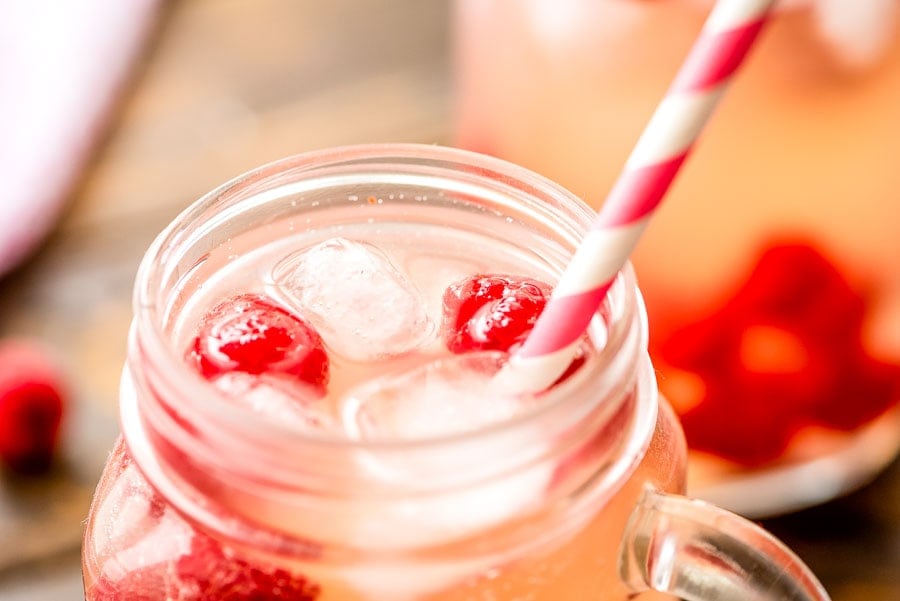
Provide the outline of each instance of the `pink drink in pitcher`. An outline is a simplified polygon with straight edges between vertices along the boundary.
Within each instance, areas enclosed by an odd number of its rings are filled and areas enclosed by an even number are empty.
[[[887,158],[900,154],[900,4],[893,0],[830,1],[787,0],[777,10],[634,253],[634,262],[650,320],[652,356],[661,376],[659,385],[681,416],[691,449],[724,458],[730,465],[706,465],[714,473],[804,462],[847,448],[837,480],[821,481],[822,489],[841,490],[863,480],[890,459],[898,445],[896,404],[900,396],[900,271],[895,268],[900,246],[893,224],[900,221],[900,173]],[[456,0],[457,144],[508,159],[552,178],[595,206],[601,203],[710,11],[711,1]],[[810,489],[810,499],[791,498],[790,485],[764,495],[783,495],[775,511],[822,498]],[[766,513],[768,509],[750,506],[746,489],[728,499],[743,512]],[[864,429],[867,437],[850,443]]]
[[[709,582],[692,580],[700,571],[721,579],[715,595],[770,590],[799,599],[826,598],[802,564],[769,536],[733,515],[667,493],[683,490],[685,447],[674,416],[656,395],[640,301],[630,272],[623,273],[584,341],[583,354],[553,388],[538,395],[515,396],[498,387],[493,377],[508,351],[523,340],[591,217],[589,210],[562,189],[520,168],[478,155],[434,147],[386,145],[314,152],[261,168],[214,191],[179,217],[151,247],[137,277],[135,318],[121,396],[123,436],[106,466],[87,525],[83,551],[86,601],[254,601],[602,599],[655,598],[649,584],[697,599],[709,598]],[[720,564],[646,544],[663,530],[686,545],[727,525],[742,544],[724,551]],[[654,569],[684,570],[685,577],[663,586]],[[746,563],[755,567],[748,573],[729,571]]]

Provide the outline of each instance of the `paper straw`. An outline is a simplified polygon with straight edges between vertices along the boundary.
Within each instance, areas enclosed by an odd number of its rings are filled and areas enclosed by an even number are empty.
[[[718,0],[688,56],[642,134],[596,218],[555,288],[545,308],[525,342],[513,355],[500,375],[515,390],[536,392],[547,388],[563,373],[573,358],[582,336],[620,269],[624,266],[653,213],[681,167],[735,72],[767,20],[774,0]]]

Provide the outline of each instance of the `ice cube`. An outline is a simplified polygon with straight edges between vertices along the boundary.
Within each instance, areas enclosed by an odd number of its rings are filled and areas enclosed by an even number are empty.
[[[189,526],[172,511],[167,511],[159,517],[158,522],[147,530],[143,534],[133,546],[124,548],[103,562],[101,569],[103,577],[115,583],[135,572],[154,566],[166,567],[179,557],[189,552],[192,533]]]
[[[292,381],[277,374],[249,374],[242,372],[230,372],[214,378],[213,384],[237,404],[250,409],[256,413],[288,427],[304,432],[329,430],[335,427],[334,420],[328,411],[328,406],[313,389],[301,383]]]
[[[352,360],[365,361],[403,353],[416,349],[435,336],[435,328],[428,316],[420,293],[408,278],[375,246],[342,238],[334,238],[286,257],[273,269],[274,288],[272,292],[297,309],[315,325],[326,344],[334,351]]]
[[[507,393],[497,385],[494,375],[499,371],[504,357],[503,353],[493,351],[452,356],[432,361],[407,371],[378,378],[351,390],[341,404],[343,425],[351,437],[366,440],[390,439],[397,440],[420,440],[462,433],[510,419],[533,405],[533,399]]]
[[[368,453],[363,446],[357,456],[358,468],[366,473],[373,489],[410,492],[349,525],[360,540],[377,540],[396,548],[449,542],[497,525],[540,504],[555,467],[548,459],[523,466],[519,457],[507,455],[508,445],[504,439],[470,437],[464,440],[455,439],[430,446],[426,444],[393,453],[382,449]],[[507,421],[535,408],[536,398],[504,393],[497,385],[494,376],[501,366],[504,354],[495,351],[447,357],[399,374],[391,374],[355,388],[341,403],[341,419],[348,436],[365,441],[416,441],[453,437]],[[545,441],[538,427],[529,438],[535,442],[527,451],[534,452]]]

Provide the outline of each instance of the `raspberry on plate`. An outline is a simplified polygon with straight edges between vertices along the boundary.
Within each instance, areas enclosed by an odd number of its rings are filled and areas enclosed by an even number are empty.
[[[494,350],[509,351],[523,342],[543,310],[551,293],[551,288],[548,284],[531,278],[503,275],[476,275],[451,284],[443,294],[443,307],[442,328],[447,346],[451,352],[458,353],[480,350]]]
[[[680,414],[690,448],[718,455],[746,467],[757,467],[780,459],[798,432],[812,425],[839,431],[851,431],[877,418],[900,401],[900,365],[876,358],[865,346],[863,334],[868,301],[830,260],[813,246],[800,242],[767,247],[743,283],[710,314],[671,333],[652,354],[661,374],[685,372],[702,384],[689,391],[670,388],[665,377],[661,382],[661,391],[682,408]]]
[[[17,473],[30,474],[46,471],[50,467],[57,444],[63,411],[63,396],[61,392],[61,376],[43,349],[33,343],[19,340],[10,340],[0,344],[0,459],[7,469]]]
[[[329,375],[329,361],[321,338],[312,325],[302,318],[285,310],[263,295],[257,294],[244,294],[229,299],[216,306],[205,315],[198,327],[198,333],[190,349],[189,358],[207,379],[231,372],[258,374],[277,372],[294,376],[323,394]]]

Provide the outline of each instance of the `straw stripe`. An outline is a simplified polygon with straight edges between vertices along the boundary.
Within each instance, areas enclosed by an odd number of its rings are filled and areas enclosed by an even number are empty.
[[[572,344],[557,351],[534,357],[524,357],[516,354],[515,369],[503,369],[495,377],[495,382],[500,390],[509,391],[537,391],[545,389],[556,380],[558,376],[547,382],[547,373],[563,374],[568,367],[579,345],[579,340]]]
[[[626,262],[652,215],[686,159],[734,72],[743,60],[766,20],[773,0],[719,0],[668,92],[651,119],[597,216],[593,226],[577,249],[534,328],[499,376],[503,384],[524,391],[539,391],[552,384],[571,362],[575,349],[620,269]]]
[[[527,339],[517,353],[516,358],[534,358],[555,353],[564,348],[574,346],[586,330],[597,308],[604,298],[616,275],[629,256],[649,221],[649,217],[623,226],[592,230],[585,238],[553,293],[551,298]]]
[[[666,97],[659,105],[628,159],[626,169],[647,165],[686,152],[697,138],[724,91],[725,85],[720,85],[713,88],[693,94],[677,94]]]
[[[628,224],[651,213],[658,205],[687,156],[686,152],[663,162],[637,167],[624,171],[613,187],[605,203],[604,208],[594,221],[593,228],[598,229]]]
[[[585,330],[587,323],[583,323],[585,314],[589,322],[599,304],[607,292],[608,285],[601,286],[574,294],[558,297],[557,302],[549,303],[543,312],[548,315],[543,324],[550,324],[527,350],[518,354],[525,357],[535,357],[549,354],[568,346],[581,337]]]
[[[773,0],[746,0],[742,2],[717,2],[704,24],[704,30],[708,33],[715,33],[734,28],[737,25],[751,22],[766,18]]]
[[[696,43],[671,87],[671,92],[687,92],[707,88],[718,84],[731,77],[743,59],[765,22],[763,17],[730,30],[702,35]]]
[[[614,277],[621,267],[628,255],[622,253],[638,241],[649,219],[638,219],[631,223],[619,226],[590,231],[580,243],[585,252],[578,253],[571,259],[566,271],[566,275],[557,284],[553,294],[560,296],[578,293],[586,289],[599,287]]]

